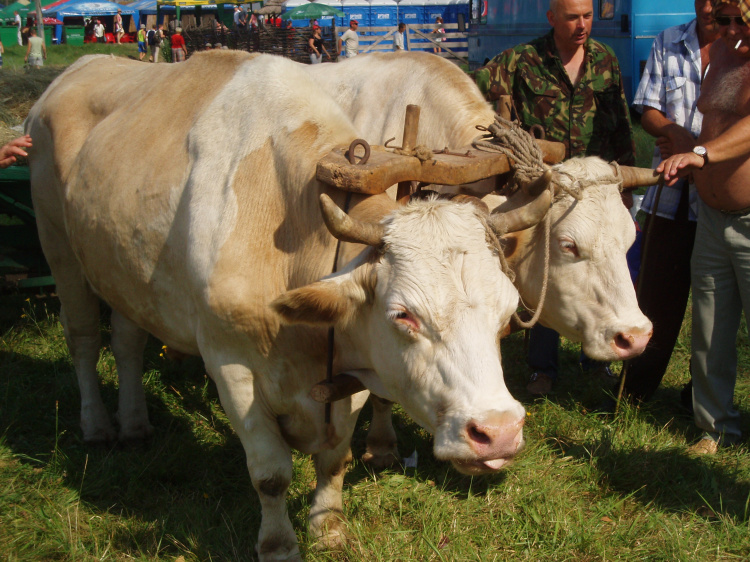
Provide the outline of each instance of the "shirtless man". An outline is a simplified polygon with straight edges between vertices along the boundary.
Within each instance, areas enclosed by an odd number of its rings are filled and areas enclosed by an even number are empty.
[[[736,377],[737,355],[735,343],[743,307],[750,312],[750,0],[714,0],[714,17],[719,27],[720,39],[714,42],[710,52],[711,66],[703,84],[697,107],[704,114],[702,131],[692,152],[673,155],[658,166],[656,171],[663,172],[667,183],[672,184],[680,177],[692,173],[700,198],[698,223],[692,259],[693,314],[692,345],[693,403],[696,425],[705,432],[700,441],[690,448],[696,454],[714,454],[720,445],[736,443],[741,436],[739,414],[732,404]]]

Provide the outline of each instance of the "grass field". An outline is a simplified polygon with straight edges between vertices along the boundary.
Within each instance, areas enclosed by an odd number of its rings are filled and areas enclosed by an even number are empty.
[[[295,455],[295,476],[288,497],[289,512],[306,559],[323,561],[458,560],[750,560],[750,457],[746,443],[707,459],[687,456],[686,448],[699,434],[679,407],[678,392],[687,379],[690,342],[688,317],[663,385],[651,403],[638,407],[626,404],[615,417],[594,411],[611,385],[577,372],[578,346],[563,341],[560,384],[550,398],[536,401],[524,391],[528,376],[521,333],[502,341],[503,362],[510,391],[527,406],[526,450],[510,468],[492,477],[466,478],[433,458],[431,438],[400,411],[395,423],[403,457],[418,452],[419,467],[374,474],[356,460],[346,476],[344,503],[352,541],[342,552],[317,551],[305,531],[315,476],[309,458]],[[251,560],[260,517],[258,500],[250,484],[242,448],[220,408],[215,390],[198,358],[175,364],[163,357],[159,341],[149,341],[144,378],[155,436],[142,446],[92,448],[83,444],[78,426],[79,398],[75,376],[58,318],[59,304],[54,296],[0,295],[0,559],[10,561],[147,560]],[[736,400],[743,414],[745,434],[750,430],[750,392],[748,334],[744,323],[738,342],[740,366]],[[106,316],[101,315],[105,345],[98,364],[106,404],[115,411],[117,386]],[[355,459],[363,453],[368,414],[364,412],[353,441]],[[650,140],[639,133],[640,159],[649,158]]]

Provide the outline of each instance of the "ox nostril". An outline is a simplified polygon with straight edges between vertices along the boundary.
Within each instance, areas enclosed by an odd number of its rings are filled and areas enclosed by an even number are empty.
[[[617,348],[625,350],[629,350],[633,347],[634,337],[630,334],[618,333],[614,339],[614,343]]]
[[[490,437],[485,433],[480,430],[475,424],[471,424],[468,429],[468,434],[471,440],[479,444],[484,445],[489,445],[492,441]]]

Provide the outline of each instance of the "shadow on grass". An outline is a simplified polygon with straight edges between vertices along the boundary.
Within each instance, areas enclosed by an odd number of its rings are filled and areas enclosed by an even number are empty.
[[[582,443],[568,446],[558,451],[559,456],[570,456],[594,465],[601,475],[599,485],[602,489],[631,497],[645,506],[655,505],[665,510],[678,513],[689,512],[697,513],[724,514],[741,523],[749,520],[748,503],[750,496],[750,485],[743,470],[731,456],[744,454],[742,450],[730,450],[719,457],[702,457],[690,456],[684,448],[653,449],[646,445],[637,447],[618,445],[614,442],[611,431],[605,431],[600,438]]]
[[[202,560],[212,556],[224,559],[251,560],[260,521],[260,507],[246,469],[244,450],[229,426],[215,411],[217,400],[212,395],[207,402],[201,394],[204,383],[201,361],[178,368],[164,368],[160,382],[163,387],[155,390],[147,384],[147,402],[155,433],[152,439],[141,444],[94,446],[83,443],[79,426],[79,395],[71,363],[67,358],[53,361],[40,360],[27,355],[2,351],[0,355],[0,424],[7,445],[20,460],[38,469],[50,470],[61,477],[61,485],[80,493],[80,499],[105,521],[110,548],[119,553],[181,554],[188,550]],[[101,382],[102,397],[110,412],[116,411],[117,393],[113,379]],[[158,343],[150,342],[147,363],[158,357]],[[205,432],[197,433],[191,419],[197,418],[207,426]],[[179,403],[183,412],[176,412],[169,399]],[[107,524],[107,513],[118,515]]]

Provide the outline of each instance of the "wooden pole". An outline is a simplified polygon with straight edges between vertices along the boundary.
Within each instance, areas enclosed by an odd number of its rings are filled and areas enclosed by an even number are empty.
[[[402,145],[402,149],[406,152],[413,150],[416,145],[419,124],[419,120],[421,108],[417,105],[411,104],[407,106],[406,111]],[[412,192],[412,181],[399,182],[396,197],[399,202],[406,202]]]
[[[37,34],[43,41],[46,46],[46,40],[45,40],[43,19],[42,12],[41,0],[35,0],[36,22],[37,30]]]
[[[497,106],[496,111],[498,115],[507,120],[511,120],[511,115],[512,97],[509,95],[501,95],[497,102]]]

